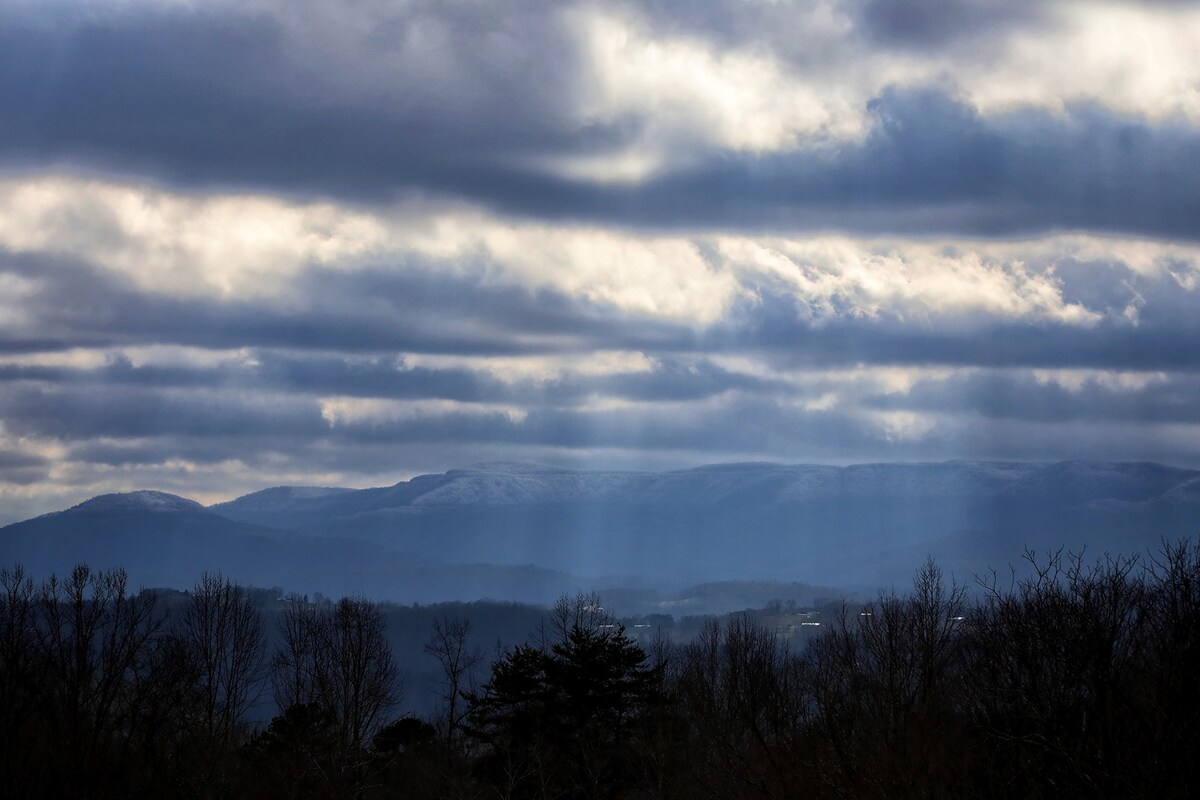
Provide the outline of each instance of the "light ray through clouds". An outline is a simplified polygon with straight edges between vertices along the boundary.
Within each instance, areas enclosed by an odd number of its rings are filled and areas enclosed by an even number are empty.
[[[677,3],[415,2],[29,2],[0,0],[0,523],[106,491],[153,486],[210,502],[278,483],[370,486],[487,459],[655,469],[731,460],[851,462],[964,458],[1149,460],[1200,466],[1200,6],[1177,2],[897,2],[890,0]]]

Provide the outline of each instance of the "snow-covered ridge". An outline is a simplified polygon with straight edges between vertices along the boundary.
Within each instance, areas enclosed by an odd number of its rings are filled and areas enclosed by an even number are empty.
[[[356,490],[280,486],[205,509],[184,497],[150,491],[104,495],[58,513],[4,527],[0,555],[61,570],[63,557],[146,567],[148,574],[161,575],[164,563],[175,563],[190,581],[201,561],[179,553],[203,553],[207,565],[245,575],[253,562],[265,580],[296,585],[339,570],[344,585],[359,585],[364,568],[392,570],[379,583],[394,592],[398,573],[416,585],[427,578],[415,564],[444,563],[464,571],[480,564],[533,566],[566,574],[643,576],[649,585],[716,580],[793,580],[868,588],[905,582],[920,559],[933,555],[951,574],[968,575],[1012,561],[1023,547],[1130,553],[1151,551],[1165,539],[1194,536],[1200,497],[1200,471],[1153,464],[1078,462],[1011,463],[963,462],[839,465],[726,464],[663,472],[577,470],[498,462],[420,476],[386,487]]]
[[[105,494],[87,500],[60,513],[107,511],[153,511],[162,512],[197,511],[204,512],[205,508],[198,502],[173,494],[150,490],[138,490],[133,492]]]
[[[412,500],[414,506],[502,505],[555,502],[560,503],[605,500],[619,493],[630,495],[654,477],[653,473],[592,471],[575,471],[522,464],[496,463],[465,470],[450,470],[442,480]]]
[[[360,490],[304,486],[274,487],[206,508],[191,500],[155,490],[101,495],[60,513],[132,512],[211,512],[233,520],[283,529],[319,524],[330,519],[359,520],[363,514],[380,514],[390,510],[433,511],[437,509],[587,506],[654,508],[777,509],[782,513],[825,505],[867,508],[882,503],[950,503],[955,506],[991,499],[1018,507],[1034,504],[1156,503],[1193,504],[1200,496],[1200,473],[1161,465],[1077,462],[1017,463],[960,462],[867,464],[840,467],[812,464],[722,464],[672,471],[577,470],[524,463],[493,462],[417,477],[390,487]]]
[[[762,507],[793,507],[822,502],[872,503],[885,500],[925,500],[1042,497],[1060,496],[1069,503],[1109,497],[1145,501],[1197,476],[1195,472],[1157,465],[1074,462],[1043,463],[950,461],[934,463],[878,463],[842,467],[814,464],[731,463],[660,472],[623,470],[580,470],[517,462],[488,462],[417,477],[389,487],[361,491],[287,487],[266,490],[211,507],[214,512],[273,526],[273,513],[292,514],[291,524],[305,524],[303,520],[350,516],[392,508],[507,507],[525,505],[610,504],[713,506],[750,503]]]

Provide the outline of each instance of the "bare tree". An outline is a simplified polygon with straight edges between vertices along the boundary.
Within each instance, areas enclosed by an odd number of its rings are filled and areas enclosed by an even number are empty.
[[[35,602],[36,596],[33,581],[19,564],[11,568],[0,569],[0,708],[6,713],[13,711],[27,688],[24,684],[30,677],[35,629]]]
[[[152,654],[152,641],[163,625],[163,617],[156,613],[156,598],[151,592],[128,593],[125,570],[95,572],[81,564],[63,582],[52,576],[40,590],[39,642],[50,676],[46,710],[51,724],[61,732],[64,756],[60,778],[65,795],[81,795],[98,770],[119,771],[113,755],[122,753],[137,713],[136,676],[144,670]]]
[[[281,712],[293,706],[312,704],[315,700],[316,690],[315,677],[317,666],[318,631],[321,624],[321,619],[315,606],[299,596],[292,596],[280,617],[278,625],[281,641],[272,660],[271,667],[274,700]]]
[[[19,564],[11,568],[0,569],[0,772],[6,775],[8,780],[19,782],[29,766],[27,755],[30,739],[30,728],[36,724],[39,717],[39,694],[45,677],[39,669],[35,648],[36,594],[33,581]]]
[[[967,613],[965,589],[952,582],[947,586],[941,569],[929,559],[915,575],[911,594],[884,593],[858,611],[845,606],[824,635],[811,643],[807,655],[825,753],[815,772],[826,784],[858,797],[927,796],[954,787],[964,780],[965,769],[948,753],[962,742],[955,710],[962,684],[958,671],[961,634]]]
[[[204,573],[194,586],[181,622],[180,633],[200,672],[199,686],[203,732],[219,747],[227,747],[232,741],[238,725],[245,714],[261,695],[264,674],[265,636],[261,620],[252,600],[244,588],[217,574]]]
[[[1145,587],[1136,578],[1137,559],[1106,557],[1088,565],[1080,554],[1058,552],[1042,558],[1025,553],[1033,574],[1003,589],[994,575],[981,583],[984,602],[972,617],[965,662],[966,677],[971,687],[969,710],[991,745],[1005,756],[997,762],[1026,765],[1013,781],[1031,782],[1022,792],[1032,795],[1050,788],[1056,793],[1078,796],[1132,796],[1135,784],[1122,781],[1131,755],[1129,721],[1130,686],[1143,680],[1140,630]]]
[[[538,644],[543,650],[547,650],[555,644],[564,642],[575,627],[585,630],[616,630],[617,621],[613,614],[604,606],[600,594],[594,590],[586,593],[580,591],[574,595],[560,595],[547,615],[538,634]]]
[[[445,731],[447,745],[453,749],[458,731],[468,710],[463,696],[474,688],[471,684],[473,670],[482,660],[483,654],[479,647],[469,645],[468,640],[472,623],[467,619],[443,616],[434,620],[432,635],[424,646],[424,651],[435,658],[442,667],[441,696],[446,704]]]
[[[350,751],[360,750],[385,722],[387,713],[399,703],[403,695],[402,682],[386,639],[383,614],[375,603],[361,599],[342,598],[331,610],[319,609],[296,598],[285,611],[280,622],[282,642],[272,664],[275,697],[282,710],[300,704],[314,704],[329,711],[335,719],[341,744]]]
[[[710,618],[696,639],[680,648],[674,687],[691,729],[690,752],[695,753],[694,784],[691,793],[718,796],[786,796],[795,784],[799,764],[797,739],[810,713],[808,695],[801,683],[801,662],[790,653],[786,643],[748,617],[735,615],[724,623]]]
[[[361,749],[386,721],[387,715],[404,697],[401,679],[385,635],[384,616],[377,605],[364,599],[342,598],[320,628],[318,641],[324,657],[318,660],[324,669],[317,674],[321,697],[333,710],[340,723],[343,740],[351,750]]]

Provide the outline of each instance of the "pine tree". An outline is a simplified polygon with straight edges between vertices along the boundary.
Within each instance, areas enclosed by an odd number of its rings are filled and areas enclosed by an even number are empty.
[[[516,795],[541,794],[548,786],[570,797],[610,797],[634,780],[630,767],[641,725],[657,708],[662,676],[661,668],[649,666],[645,652],[618,627],[591,628],[575,623],[549,650],[526,646],[513,648],[494,664],[491,678],[478,694],[470,696],[470,733],[489,749],[480,763],[491,779],[507,784]]]

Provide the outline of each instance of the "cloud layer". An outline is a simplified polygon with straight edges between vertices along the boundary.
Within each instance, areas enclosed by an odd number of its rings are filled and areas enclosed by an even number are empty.
[[[0,1],[0,522],[100,491],[150,485],[213,500],[279,482],[373,484],[482,459],[521,458],[581,465],[671,466],[732,459],[799,461],[971,458],[1108,458],[1200,464],[1200,313],[1200,12],[1190,3],[831,0],[817,3],[441,3],[225,2],[26,3]]]

